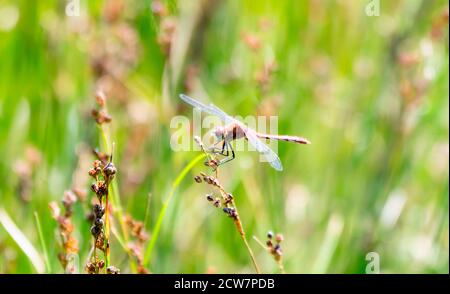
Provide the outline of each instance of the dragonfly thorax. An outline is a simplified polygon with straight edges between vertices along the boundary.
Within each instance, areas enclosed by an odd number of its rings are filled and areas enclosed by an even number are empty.
[[[220,126],[216,127],[213,131],[214,135],[218,140],[222,140],[224,139],[226,135],[225,132],[225,128],[223,126]]]
[[[220,140],[224,140],[228,142],[245,137],[245,132],[243,128],[243,127],[238,124],[234,123],[230,123],[232,124],[227,125],[224,127],[222,126],[216,127],[215,131],[215,136]]]

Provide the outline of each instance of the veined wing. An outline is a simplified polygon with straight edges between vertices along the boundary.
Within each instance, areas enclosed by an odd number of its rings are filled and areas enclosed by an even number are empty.
[[[244,127],[244,131],[248,140],[249,143],[255,147],[255,149],[263,155],[265,156],[265,157],[273,168],[274,168],[278,171],[282,171],[283,167],[281,162],[277,154],[268,146],[259,139],[254,132]]]
[[[232,118],[227,114],[219,108],[212,104],[208,105],[206,105],[186,95],[180,93],[179,97],[185,102],[189,104],[194,107],[196,107],[203,111],[215,116],[219,118],[227,124],[235,121],[234,120],[233,118]]]

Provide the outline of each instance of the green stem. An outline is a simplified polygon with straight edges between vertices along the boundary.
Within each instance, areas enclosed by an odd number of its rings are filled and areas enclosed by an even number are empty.
[[[39,237],[42,248],[44,252],[44,254],[45,264],[47,269],[47,273],[51,273],[52,272],[51,265],[49,260],[49,256],[42,229],[38,214],[35,210],[34,214]]]
[[[149,193],[147,198],[147,202],[144,218],[143,227],[146,228],[147,228],[149,214],[150,208],[151,198],[151,194]]]
[[[205,154],[201,154],[192,160],[181,172],[177,177],[173,183],[170,191],[167,198],[164,202],[152,231],[152,236],[149,244],[147,248],[145,253],[143,265],[146,266],[148,265],[151,259],[151,255],[159,235],[160,229],[167,210],[169,204],[173,196],[175,191],[189,171],[201,160],[205,158]]]

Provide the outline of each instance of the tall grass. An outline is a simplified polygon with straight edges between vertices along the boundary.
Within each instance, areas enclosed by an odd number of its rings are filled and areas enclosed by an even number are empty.
[[[314,142],[314,148],[303,148],[284,142],[278,143],[278,152],[285,169],[279,173],[260,163],[252,153],[241,152],[220,171],[227,191],[239,196],[239,214],[244,216],[246,236],[264,236],[269,228],[283,233],[283,266],[287,273],[365,273],[367,253],[376,252],[381,258],[381,273],[448,273],[448,145],[449,115],[448,2],[421,0],[382,1],[379,18],[365,15],[365,1],[154,1],[82,1],[81,17],[67,17],[59,1],[0,0],[0,253],[0,273],[21,273],[63,272],[56,254],[59,250],[58,225],[49,213],[48,202],[61,200],[65,190],[72,188],[88,191],[89,156],[82,151],[97,146],[108,154],[115,141],[114,162],[119,171],[111,187],[112,220],[110,261],[124,272],[138,272],[137,260],[130,246],[136,240],[123,220],[128,214],[136,220],[146,220],[150,236],[143,252],[147,267],[156,273],[252,272],[248,252],[230,219],[214,217],[214,209],[203,199],[204,188],[182,179],[189,174],[199,174],[200,166],[192,165],[186,174],[179,174],[195,156],[189,152],[174,152],[171,148],[171,117],[181,114],[190,115],[190,110],[179,102],[178,93],[188,93],[204,101],[211,101],[232,115],[278,115],[278,133],[304,136]],[[72,217],[81,261],[87,260],[93,243],[86,217],[91,208],[87,200],[74,203]],[[101,86],[109,97],[108,108],[115,121],[103,135],[91,124],[92,92]],[[266,249],[255,246],[254,255],[263,273],[279,272],[279,268],[267,254]],[[35,212],[39,215],[40,230],[36,227]],[[158,2],[166,8],[158,11]]]

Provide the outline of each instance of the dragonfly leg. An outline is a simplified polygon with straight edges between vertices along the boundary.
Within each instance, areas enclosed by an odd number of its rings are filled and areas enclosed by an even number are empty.
[[[229,151],[228,149],[229,143],[228,143],[224,140],[220,140],[222,141],[217,142],[211,147],[209,148],[209,152],[216,154],[219,154],[228,157],[229,155]],[[221,144],[222,142],[222,147],[220,148],[221,149],[217,148],[217,145]]]
[[[219,141],[215,143],[214,144],[214,145],[208,148],[208,152],[216,154],[221,154],[223,150],[223,144],[225,143],[224,140],[220,140],[222,141]],[[222,143],[222,148],[218,148],[217,146]]]
[[[220,154],[227,157],[229,156],[229,150],[228,148],[229,144],[224,140],[222,147],[222,150]]]
[[[218,162],[218,166],[226,163],[234,159],[235,159],[235,153],[230,143],[226,143],[227,149],[226,147],[227,153],[227,157]],[[231,150],[232,155],[230,157],[229,154],[228,150],[229,150]]]

